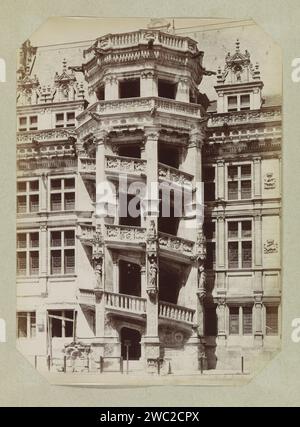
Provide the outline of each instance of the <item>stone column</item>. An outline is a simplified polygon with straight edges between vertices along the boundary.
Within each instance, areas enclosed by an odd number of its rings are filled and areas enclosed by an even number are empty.
[[[182,170],[187,172],[193,175],[193,194],[187,198],[189,200],[184,200],[185,218],[189,220],[186,224],[185,237],[191,240],[195,240],[198,230],[202,228],[204,212],[204,189],[202,181],[202,162],[201,149],[205,138],[204,129],[204,124],[202,128],[195,129],[190,132],[189,141],[182,164]]]
[[[254,198],[261,198],[262,196],[262,188],[261,169],[261,157],[255,157],[253,160],[253,179],[254,187],[253,192]]]
[[[219,344],[221,345],[225,345],[226,341],[226,303],[225,298],[219,298],[218,300],[217,311],[218,331],[218,336]]]
[[[255,213],[254,216],[253,232],[254,242],[254,266],[257,267],[262,267],[262,217],[261,213]]]
[[[147,162],[146,172],[147,176],[147,192],[145,200],[143,200],[143,215],[145,215],[145,221],[147,228],[146,257],[146,286],[147,314],[146,335],[143,339],[145,352],[146,366],[148,370],[155,369],[155,360],[160,356],[160,346],[158,332],[158,311],[159,307],[158,300],[159,278],[159,264],[157,227],[158,223],[159,209],[158,167],[158,147],[159,129],[152,127],[145,129],[145,151]]]
[[[254,328],[254,342],[255,346],[260,347],[263,345],[263,320],[262,309],[263,311],[262,296],[260,295],[255,295],[254,298],[254,317],[255,321]]]
[[[48,190],[47,192],[48,183],[47,174],[43,173],[41,178],[40,181],[40,190],[39,192],[40,196],[40,201],[39,205],[40,205],[39,209],[40,213],[46,213],[48,209]]]
[[[48,233],[47,226],[46,222],[40,224],[39,243],[39,258],[40,256],[39,265],[39,274],[40,290],[42,295],[46,296],[48,291],[47,287],[48,275]]]
[[[217,160],[217,165],[216,176],[217,180],[216,185],[216,199],[224,200],[225,198],[225,165],[224,160]]]
[[[113,275],[113,291],[114,293],[118,293],[119,291],[119,258],[117,253],[112,253],[113,272],[112,277]]]
[[[140,90],[140,96],[143,97],[156,97],[158,96],[157,83],[157,78],[155,73],[154,70],[146,70],[141,73]]]
[[[141,258],[140,264],[141,266],[140,270],[141,274],[141,297],[143,298],[147,298],[147,284],[146,265],[146,261],[145,256],[144,254]]]
[[[111,76],[107,76],[104,80],[105,85],[104,90],[105,95],[105,100],[112,100],[119,99],[119,83],[117,77],[114,75],[109,75]]]
[[[158,147],[159,129],[154,127],[145,128],[145,155],[147,162],[146,168],[147,182],[146,196],[143,202],[143,213],[146,218],[147,227],[149,227],[152,221],[154,221],[155,228],[157,232],[157,224],[159,213],[159,199],[158,176]]]
[[[176,100],[178,101],[185,102],[189,102],[190,96],[189,89],[190,91],[189,84],[189,79],[184,77],[180,77],[177,85]]]
[[[226,238],[225,240],[226,233],[225,228],[226,224],[225,219],[225,215],[220,213],[217,217],[217,243],[216,241],[217,256],[216,260],[218,270],[219,268],[224,269],[225,267],[225,244]]]

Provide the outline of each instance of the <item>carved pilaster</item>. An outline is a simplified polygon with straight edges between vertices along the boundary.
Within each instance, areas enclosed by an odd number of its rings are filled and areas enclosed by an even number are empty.
[[[92,243],[93,244],[92,249],[92,257],[95,274],[96,279],[95,288],[99,291],[103,291],[104,289],[103,275],[104,253],[104,243],[102,234],[101,229],[102,228],[98,225],[94,234],[94,237]]]

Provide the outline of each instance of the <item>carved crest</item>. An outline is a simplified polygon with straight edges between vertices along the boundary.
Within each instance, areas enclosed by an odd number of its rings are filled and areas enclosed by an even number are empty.
[[[278,252],[278,243],[273,239],[268,239],[264,244],[264,252],[265,254],[276,253]]]
[[[273,172],[269,172],[265,174],[264,179],[264,188],[267,189],[274,189],[276,186],[276,179],[273,174]]]

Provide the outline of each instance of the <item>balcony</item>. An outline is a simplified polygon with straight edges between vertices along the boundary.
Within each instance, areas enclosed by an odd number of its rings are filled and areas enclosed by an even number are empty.
[[[96,162],[95,158],[83,157],[79,157],[79,171],[82,175],[86,175],[87,177],[90,175],[93,177],[95,177],[96,167]]]
[[[145,174],[146,170],[146,161],[141,159],[120,156],[106,155],[105,158],[105,168],[107,175],[113,176],[117,176],[120,174],[125,174],[134,176],[136,178]]]
[[[51,141],[60,142],[68,140],[71,134],[71,132],[65,129],[46,129],[44,130],[39,130],[22,132],[17,132],[17,144],[30,144],[34,140],[41,142],[47,142]]]
[[[110,122],[115,126],[124,126],[127,128],[131,126],[143,126],[147,125],[147,119],[154,114],[156,115],[157,124],[170,125],[170,119],[174,120],[174,125],[178,125],[178,120],[185,119],[180,122],[180,126],[189,132],[190,130],[190,124],[189,119],[196,120],[203,118],[204,114],[202,105],[178,101],[171,99],[156,97],[142,97],[140,98],[128,98],[113,100],[99,101],[80,114],[77,118],[79,125],[78,130],[79,134],[79,138],[83,138],[91,132],[90,126],[82,126],[86,123],[92,120],[90,113],[96,113],[100,120],[105,119],[108,124],[110,117],[113,122]]]
[[[146,228],[135,226],[116,225],[112,224],[105,224],[104,237],[107,247],[123,247],[134,246],[137,248],[144,246],[146,242]],[[175,236],[170,234],[159,232],[158,235],[159,248],[163,254],[167,254],[168,256],[181,260],[188,260],[194,256],[195,242],[190,240]],[[83,244],[91,246],[94,238],[95,227],[90,224],[80,224],[80,230],[77,236]]]
[[[120,294],[109,292],[105,292],[105,304],[106,308],[110,311],[116,311],[127,312],[135,314],[144,315],[146,314],[146,299],[139,297],[130,295]]]
[[[158,177],[160,181],[167,181],[168,183],[175,184],[179,186],[184,186],[190,188],[192,187],[193,179],[193,175],[187,173],[179,170],[176,168],[160,163],[158,165]]]
[[[250,124],[248,123],[270,122],[277,121],[281,121],[281,107],[271,107],[267,108],[263,108],[260,110],[250,110],[237,112],[225,113],[213,114],[208,123],[209,128],[223,126],[225,122],[229,125],[237,125],[245,123]]]
[[[182,238],[172,235],[165,233],[159,232],[158,241],[159,239],[159,247],[161,251],[167,253],[168,256],[175,257],[181,259],[183,255],[183,257],[189,258],[193,256],[194,254],[195,242]]]
[[[196,311],[189,308],[166,302],[160,302],[159,305],[159,317],[163,319],[171,320],[179,322],[183,322],[188,324],[193,325],[194,321],[194,316],[195,312]]]
[[[104,295],[105,307],[108,312],[113,312],[126,315],[133,316],[145,317],[147,310],[147,299],[135,296],[104,291]],[[159,301],[159,318],[163,320],[179,322],[192,326],[194,324],[195,310],[185,307],[167,302]],[[79,303],[94,308],[96,302],[94,289],[79,289]]]
[[[141,227],[134,226],[112,225],[106,225],[105,230],[106,228],[106,233],[105,240],[110,247],[124,246],[128,247],[129,246],[137,246],[139,247],[145,244],[146,236],[146,229]]]

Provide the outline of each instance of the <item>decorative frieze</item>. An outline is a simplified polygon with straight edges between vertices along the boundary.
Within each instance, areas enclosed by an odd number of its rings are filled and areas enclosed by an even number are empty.
[[[187,173],[179,170],[175,168],[158,163],[158,175],[159,179],[164,180],[170,181],[173,183],[180,185],[187,186],[191,187],[193,180],[193,175]]]
[[[106,232],[106,239],[110,241],[117,241],[124,242],[124,241],[140,243],[144,242],[146,237],[146,229],[141,227],[128,226],[116,225],[111,225],[105,224]]]
[[[126,157],[106,155],[105,158],[105,169],[108,171],[122,172],[129,173],[145,173],[146,171],[146,161],[139,159]]]
[[[158,237],[159,245],[160,249],[168,250],[169,251],[173,251],[180,254],[191,257],[194,256],[194,249],[195,243],[192,241],[164,233],[159,233],[159,239]]]

